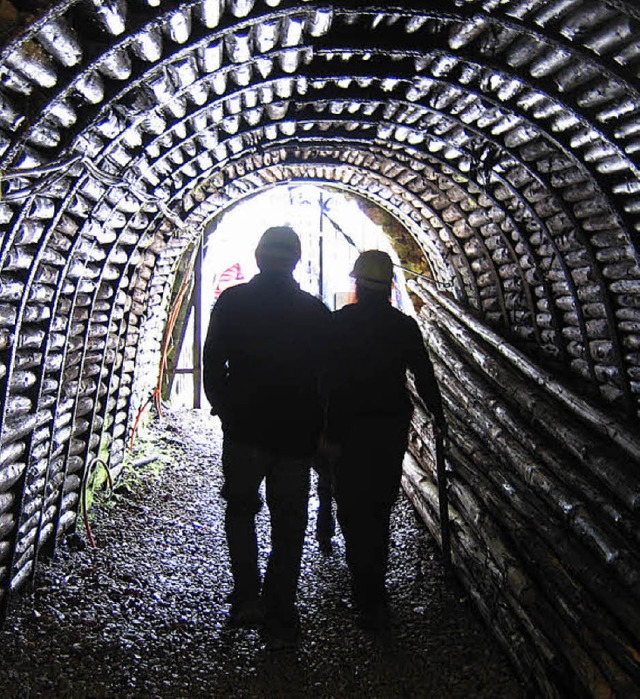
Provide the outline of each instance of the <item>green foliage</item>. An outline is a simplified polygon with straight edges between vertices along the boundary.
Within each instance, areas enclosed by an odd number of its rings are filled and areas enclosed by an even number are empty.
[[[130,493],[138,492],[153,479],[160,476],[164,468],[165,464],[161,461],[157,459],[141,466],[135,466],[133,462],[126,466],[114,490],[114,498],[121,497],[118,492],[123,491]]]
[[[99,448],[98,451],[98,459],[100,459],[106,463],[109,463],[109,456],[110,454],[109,449],[111,441],[110,435],[105,431],[102,432]]]
[[[80,511],[83,515],[85,506],[87,513],[89,513],[99,491],[103,490],[108,480],[108,474],[106,468],[106,461],[102,460],[98,460],[89,466],[90,470],[86,478],[84,493],[80,503]]]

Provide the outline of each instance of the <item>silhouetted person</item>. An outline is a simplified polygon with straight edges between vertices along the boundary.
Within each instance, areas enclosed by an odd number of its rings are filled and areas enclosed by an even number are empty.
[[[437,428],[442,432],[446,430],[440,394],[419,327],[415,320],[390,305],[393,265],[390,257],[384,252],[373,250],[362,253],[356,262],[352,274],[356,281],[356,302],[333,313],[327,382],[328,402],[327,438],[337,447],[336,480],[336,496],[338,520],[345,538],[347,561],[351,572],[354,600],[365,625],[375,631],[388,631],[388,610],[385,584],[388,556],[390,513],[399,491],[403,459],[408,444],[408,433],[413,406],[407,387],[407,368],[413,375],[418,394],[435,419]]]
[[[331,314],[321,301],[301,290],[291,274],[300,258],[300,239],[290,227],[277,227],[266,230],[256,249],[256,259],[260,272],[248,282],[223,291],[212,311],[203,356],[204,389],[214,414],[220,415],[224,436],[222,457],[226,506],[225,526],[234,582],[230,622],[239,626],[261,626],[263,609],[267,644],[275,649],[296,644],[299,634],[299,622],[295,602],[307,516],[310,468],[324,419],[318,392],[318,375],[323,341]],[[255,517],[262,504],[258,489],[264,479],[271,520],[271,550],[262,586],[259,572]]]

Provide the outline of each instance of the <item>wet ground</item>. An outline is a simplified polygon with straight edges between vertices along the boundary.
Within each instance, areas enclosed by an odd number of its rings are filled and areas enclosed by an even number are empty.
[[[203,411],[180,411],[152,421],[138,437],[134,459],[158,457],[122,480],[110,501],[96,504],[91,511],[91,527],[97,548],[89,546],[84,526],[61,543],[53,560],[41,562],[33,591],[19,595],[0,634],[0,697],[136,698],[239,697],[469,698],[518,699],[524,695],[503,652],[483,624],[458,583],[444,574],[437,548],[404,497],[400,498],[393,517],[389,585],[393,614],[393,641],[389,647],[380,647],[358,627],[349,596],[343,542],[337,534],[332,557],[321,554],[312,534],[316,499],[312,496],[299,599],[304,634],[297,652],[267,652],[258,632],[233,629],[226,624],[227,596],[231,588],[222,525],[222,505],[219,495],[221,437],[216,420]],[[264,510],[258,517],[262,551],[267,550],[268,516]]]

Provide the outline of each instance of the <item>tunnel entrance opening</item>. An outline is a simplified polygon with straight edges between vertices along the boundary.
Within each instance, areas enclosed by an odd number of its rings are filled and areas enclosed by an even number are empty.
[[[362,250],[375,248],[388,252],[396,264],[392,304],[410,314],[414,310],[406,285],[407,277],[404,263],[387,231],[389,215],[363,198],[343,189],[308,182],[289,182],[261,192],[228,209],[211,221],[206,228],[198,268],[194,272],[197,278],[192,297],[182,325],[173,335],[178,348],[173,371],[168,373],[165,394],[173,408],[200,407],[199,363],[210,310],[225,289],[248,280],[258,272],[254,252],[260,236],[270,226],[289,224],[296,230],[302,241],[302,257],[293,274],[302,289],[319,297],[332,311],[352,301],[353,283],[349,275],[355,260]]]

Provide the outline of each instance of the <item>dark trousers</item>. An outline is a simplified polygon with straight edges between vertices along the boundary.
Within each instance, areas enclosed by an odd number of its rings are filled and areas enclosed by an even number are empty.
[[[335,527],[333,512],[334,470],[334,463],[330,456],[320,447],[315,457],[313,463],[313,467],[317,474],[317,491],[319,504],[317,514],[315,537],[320,541],[330,541],[334,533]]]
[[[289,457],[276,454],[266,449],[236,442],[225,437],[223,448],[223,468],[225,479],[223,494],[227,503],[225,521],[227,540],[234,583],[234,600],[240,602],[256,598],[261,592],[255,517],[262,505],[259,490],[263,479],[266,484],[266,498],[271,520],[271,550],[262,588],[262,594],[265,604],[267,625],[292,624],[297,618],[295,603],[307,517],[310,473],[310,458]]]
[[[355,420],[346,428],[341,441],[342,448],[336,471],[336,495],[338,518],[345,540],[347,561],[352,577],[353,591],[356,604],[364,613],[370,612],[386,602],[385,578],[388,564],[390,513],[399,493],[402,471],[402,464],[407,445],[409,419],[378,416]]]

